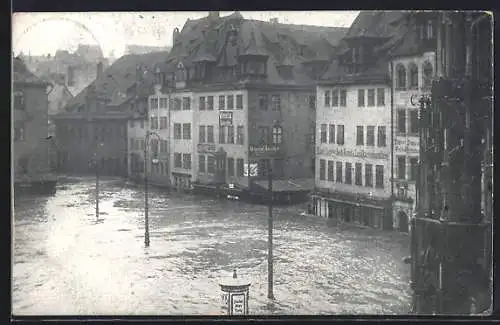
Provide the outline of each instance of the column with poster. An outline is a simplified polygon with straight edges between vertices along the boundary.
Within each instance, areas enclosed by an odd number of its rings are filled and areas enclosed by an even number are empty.
[[[249,310],[248,308],[249,290],[251,283],[248,281],[237,277],[236,270],[234,270],[232,278],[222,280],[219,284],[221,288],[222,292],[222,312],[230,316],[235,315],[247,315]]]

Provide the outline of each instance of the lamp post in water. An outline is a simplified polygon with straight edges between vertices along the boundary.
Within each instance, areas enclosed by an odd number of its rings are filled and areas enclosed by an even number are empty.
[[[273,175],[272,174],[272,170],[273,169],[269,168],[268,173],[269,208],[268,223],[268,299],[274,299],[273,288],[273,198],[272,179]]]
[[[157,133],[147,130],[146,132],[144,148],[144,180],[145,202],[145,243],[144,241],[146,247],[149,247],[150,243],[149,228],[149,218],[148,213],[149,215],[148,198],[148,163],[149,143],[151,136],[155,136],[159,141],[161,138]],[[159,161],[155,158],[153,158],[151,163],[156,163]],[[157,152],[157,146],[155,152]]]

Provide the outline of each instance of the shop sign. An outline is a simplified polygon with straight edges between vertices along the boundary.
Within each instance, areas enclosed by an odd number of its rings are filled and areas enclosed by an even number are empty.
[[[281,148],[280,147],[279,145],[273,145],[269,146],[269,145],[256,146],[250,145],[250,153],[253,154],[273,153],[275,153],[279,152]]]
[[[246,298],[244,293],[240,293],[242,294],[231,294],[231,315],[245,315],[245,302]]]
[[[233,124],[233,112],[231,111],[220,111],[219,114],[219,125],[222,126],[232,126]]]
[[[258,165],[257,163],[253,163],[251,164],[244,164],[244,176],[246,177],[250,176],[253,177],[258,175]]]
[[[336,156],[355,157],[359,158],[382,159],[389,159],[389,154],[382,152],[374,152],[362,150],[352,150],[344,148],[330,149],[320,149],[318,150],[318,154],[323,155]]]
[[[396,139],[395,144],[395,151],[400,152],[415,153],[419,153],[419,144],[418,140],[408,139],[403,139],[405,140],[400,139]]]
[[[198,144],[197,146],[198,152],[203,152],[214,153],[216,152],[216,148],[215,144]]]

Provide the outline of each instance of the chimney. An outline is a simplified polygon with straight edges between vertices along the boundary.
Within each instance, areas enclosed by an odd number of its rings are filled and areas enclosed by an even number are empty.
[[[270,21],[270,23],[275,24],[279,23],[278,22],[278,18],[271,18]]]
[[[212,19],[216,19],[220,18],[220,12],[218,11],[210,11],[208,15],[208,17]]]
[[[178,39],[180,32],[179,34],[179,29],[176,27],[175,29],[174,27],[173,34],[172,44],[175,45]]]
[[[96,79],[98,79],[102,76],[103,70],[103,64],[102,62],[98,62],[97,66]]]

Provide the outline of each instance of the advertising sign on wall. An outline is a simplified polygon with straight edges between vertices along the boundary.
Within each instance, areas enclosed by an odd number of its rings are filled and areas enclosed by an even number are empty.
[[[360,158],[383,159],[388,159],[389,155],[384,152],[374,152],[362,150],[352,150],[343,148],[331,149],[318,148],[317,152],[321,155],[337,156],[356,157]]]
[[[233,125],[233,112],[231,111],[220,111],[219,114],[219,125],[222,126],[229,126]]]

